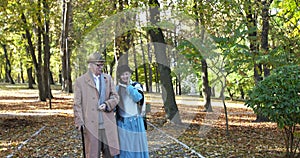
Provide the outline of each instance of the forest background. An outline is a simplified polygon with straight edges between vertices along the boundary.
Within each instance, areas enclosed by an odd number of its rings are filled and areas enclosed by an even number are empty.
[[[26,83],[30,89],[37,83],[39,100],[44,101],[52,96],[50,86],[54,84],[61,85],[61,90],[68,93],[73,93],[72,85],[75,79],[87,70],[86,57],[91,53],[97,51],[102,52],[106,60],[106,72],[115,77],[115,69],[118,64],[128,63],[135,70],[133,79],[144,84],[146,93],[162,93],[164,108],[167,118],[177,123],[181,121],[177,114],[178,110],[174,95],[195,95],[204,99],[205,111],[213,111],[211,104],[211,98],[238,100],[247,99],[247,91],[251,89],[270,74],[272,70],[287,65],[299,65],[300,50],[299,45],[299,23],[300,11],[298,1],[292,0],[281,1],[277,0],[241,1],[234,0],[198,1],[194,0],[182,1],[157,1],[153,0],[145,1],[108,1],[104,0],[80,1],[65,0],[59,1],[33,0],[35,1],[22,0],[18,1],[0,1],[0,40],[1,46],[0,81],[12,84],[19,83]],[[256,121],[266,120],[258,115]],[[167,14],[169,21],[162,14]],[[127,21],[134,21],[133,25]],[[188,25],[186,29],[181,28]],[[146,22],[141,20],[146,18]],[[146,25],[142,23],[151,23]]]
[[[151,49],[157,49],[153,43],[160,42],[171,47],[167,47],[159,54],[166,57],[166,66],[171,69],[170,75],[165,77],[170,77],[176,94],[206,94],[210,91],[212,96],[220,96],[215,89],[220,89],[220,84],[214,82],[218,76],[209,69],[212,65],[206,65],[206,57],[203,57],[203,50],[198,50],[193,42],[178,35],[176,25],[172,26],[166,22],[167,27],[155,32],[154,26],[142,27],[136,17],[136,26],[118,34],[115,26],[108,28],[116,36],[110,37],[111,41],[101,41],[95,49],[91,44],[83,46],[85,36],[102,22],[116,14],[137,8],[149,8],[149,6],[160,6],[161,10],[169,10],[171,15],[181,12],[193,19],[195,25],[201,26],[208,35],[213,39],[215,47],[219,54],[220,58],[218,62],[222,65],[222,73],[226,78],[226,96],[232,99],[245,99],[247,90],[251,89],[255,84],[269,75],[271,70],[284,65],[299,65],[299,6],[297,1],[290,0],[284,1],[217,1],[211,2],[181,1],[75,1],[39,1],[1,1],[1,33],[0,39],[2,48],[1,53],[2,59],[0,63],[0,81],[12,83],[28,83],[30,88],[34,82],[39,82],[40,100],[45,100],[49,93],[48,82],[62,84],[62,90],[72,92],[72,84],[76,78],[87,70],[85,62],[87,55],[95,51],[102,51],[107,61],[106,71],[112,75],[118,60],[125,54],[132,56],[137,54],[141,56],[132,58],[130,64],[136,71],[135,80],[139,81],[146,85],[146,92],[160,92],[160,86],[151,87],[160,84],[159,61],[156,56],[151,55]],[[144,14],[145,18],[152,20],[158,20],[152,17],[157,13],[149,11],[151,14]],[[126,20],[126,17],[118,19],[111,25],[118,25]],[[100,41],[89,41],[96,43]],[[168,27],[173,29],[164,29]]]

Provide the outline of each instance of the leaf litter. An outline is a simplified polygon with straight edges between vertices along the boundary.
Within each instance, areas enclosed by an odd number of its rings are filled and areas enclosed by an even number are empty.
[[[226,135],[226,128],[224,110],[220,107],[213,110],[218,112],[212,114],[219,116],[214,119],[213,123],[207,123],[207,113],[203,111],[205,107],[199,106],[178,104],[182,124],[177,125],[165,119],[165,114],[162,105],[157,103],[151,104],[151,111],[147,115],[147,121],[164,132],[163,133],[148,125],[147,135],[148,139],[150,157],[199,157],[192,150],[206,157],[284,157],[284,141],[282,131],[278,130],[276,124],[271,122],[259,123],[254,122],[256,117],[251,109],[243,108],[228,108],[229,118],[229,136]],[[53,107],[50,111],[48,103],[26,101],[26,96],[14,98],[12,95],[9,99],[18,100],[22,99],[22,102],[4,102],[9,97],[0,95],[0,123],[1,127],[0,134],[1,141],[0,146],[0,157],[5,157],[14,152],[14,157],[82,157],[82,150],[81,137],[79,131],[75,130],[74,123],[73,114],[69,112],[63,112],[72,110],[72,97],[56,96],[52,99]],[[20,113],[35,110],[49,110],[49,115],[36,116],[8,115],[4,114],[10,112]],[[18,146],[30,137],[43,126],[46,126],[40,133],[35,136],[18,151]],[[174,138],[191,148],[189,149],[170,138]],[[51,110],[61,110],[62,112],[58,113],[51,113]],[[28,100],[33,99],[29,97]]]

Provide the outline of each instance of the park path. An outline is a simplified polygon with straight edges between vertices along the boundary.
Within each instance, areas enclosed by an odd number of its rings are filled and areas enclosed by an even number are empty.
[[[0,93],[0,99],[0,103],[30,103],[37,102],[37,90],[29,90],[25,89],[27,90],[20,90],[16,92],[13,93],[9,92],[5,93],[5,92]],[[22,112],[16,111],[4,111],[6,112],[2,114],[0,110],[0,117],[6,117],[27,116],[45,116],[49,115],[66,114],[72,114],[74,110],[70,109],[66,109],[62,110],[52,109],[42,110],[38,109],[38,110],[34,109],[36,110],[27,110]],[[179,104],[186,105],[203,106],[204,103],[202,99],[201,100],[199,96],[191,96],[184,95],[180,96],[176,96],[176,103]],[[154,103],[155,104],[162,104],[163,102],[161,95],[162,94],[156,93],[146,93],[146,100],[150,105]],[[226,105],[227,107],[238,108],[248,108],[243,103],[236,101],[226,101]],[[52,93],[54,97],[58,96],[62,96],[65,98],[72,99],[74,95],[70,94],[66,94],[62,93],[60,90],[52,90]],[[223,104],[221,100],[213,99],[211,100],[212,107],[223,107]],[[31,98],[25,100],[21,98],[19,100],[13,99],[4,99],[6,100],[1,99],[2,98],[4,94],[5,97],[12,97],[16,96],[21,95],[25,98]]]
[[[172,157],[171,155],[180,155],[183,157],[203,157],[202,155],[193,149],[193,147],[190,147],[183,143],[178,140],[177,137],[167,132],[161,127],[157,127],[149,122],[148,125],[152,127],[152,130],[147,132],[149,148],[149,150],[151,157],[158,157],[162,155],[168,155]],[[22,117],[26,118],[28,116],[40,117],[54,115],[69,114],[73,114],[73,109],[33,109],[31,110],[26,110],[22,111],[14,110],[0,111],[0,118],[17,118]],[[0,95],[0,104],[11,103],[17,104],[20,103],[33,103],[37,102],[37,94],[38,94],[36,90],[21,90],[13,93],[9,92],[6,93],[2,91]],[[176,96],[176,100],[177,104],[196,106],[202,106],[203,102],[199,97],[195,96]],[[146,98],[147,102],[151,104],[162,104],[162,99],[160,94],[154,93],[147,93]],[[65,98],[70,99],[74,98],[72,94],[65,94],[58,90],[53,90],[52,93],[55,97],[59,96]],[[234,107],[239,107],[246,108],[243,104],[236,102],[227,103],[227,106]],[[212,102],[212,106],[224,107],[220,101],[214,100]],[[162,109],[158,109],[158,106],[152,106],[152,111],[157,112]],[[43,129],[48,127],[42,127],[38,133],[39,135],[43,135]],[[78,133],[74,133],[73,134],[72,138],[78,138],[78,137]],[[21,151],[22,144],[18,147]],[[21,97],[13,98],[15,96],[23,96]],[[1,99],[2,97],[7,99]],[[25,143],[30,143],[29,141]],[[76,134],[77,136],[73,136]]]
[[[73,114],[73,109],[38,109],[34,108],[35,103],[39,103],[37,100],[38,96],[37,90],[29,90],[25,89],[27,90],[9,91],[1,90],[0,95],[0,105],[10,104],[14,105],[13,109],[8,109],[10,108],[0,110],[0,124],[2,119],[15,119],[33,117],[38,117],[43,118],[43,117],[59,115],[69,114]],[[149,122],[148,121],[148,126],[152,128],[152,130],[147,132],[148,141],[149,147],[149,152],[151,157],[159,157],[163,155],[168,157],[172,157],[172,155],[181,155],[184,157],[201,157],[201,154],[198,153],[191,148],[181,142],[174,137]],[[47,129],[52,127],[43,126],[38,129],[33,130],[28,134],[34,133],[23,141],[16,147],[15,151],[5,156],[8,158],[13,157],[15,153],[19,151],[21,152],[24,145],[29,145],[34,142],[39,140],[34,139],[38,136],[44,136]],[[52,90],[53,98],[60,97],[66,98],[72,100],[73,98],[73,94],[65,94],[58,90]],[[77,132],[73,132],[65,131],[65,133],[69,135],[70,138],[80,139],[80,134]],[[23,110],[18,105],[24,104],[32,106],[28,108],[30,109]],[[74,148],[80,148],[77,144]],[[160,97],[156,97],[158,102]],[[155,102],[156,99],[151,99]],[[46,104],[50,103],[49,102],[45,103]]]
[[[204,104],[204,103],[203,99],[198,96],[194,95],[177,95],[176,98],[176,103],[179,104],[188,105],[203,106]],[[163,103],[163,98],[162,100],[161,94],[155,93],[147,93],[146,96],[146,101],[150,103]],[[239,101],[225,101],[227,107],[238,108],[247,108],[249,107],[245,106],[243,102]],[[212,99],[211,103],[212,105],[212,107],[223,107],[223,105],[222,100],[218,99]]]

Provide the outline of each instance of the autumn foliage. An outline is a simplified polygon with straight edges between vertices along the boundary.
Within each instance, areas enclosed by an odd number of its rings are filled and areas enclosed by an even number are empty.
[[[230,136],[226,135],[225,115],[222,107],[213,107],[215,112],[211,113],[202,112],[205,107],[201,106],[184,104],[184,103],[178,105],[182,121],[182,125],[176,125],[166,120],[163,108],[160,103],[151,103],[151,111],[147,115],[148,122],[154,126],[148,126],[147,134],[149,146],[150,157],[198,157],[200,154],[206,157],[285,157],[285,147],[282,133],[277,128],[276,123],[254,123],[256,116],[251,109],[244,107],[228,107],[229,125]],[[20,89],[16,90],[12,89],[2,89],[0,93],[0,123],[1,127],[0,134],[1,139],[0,150],[0,157],[4,157],[13,154],[13,157],[82,157],[82,151],[81,139],[79,131],[75,130],[72,109],[73,102],[72,98],[72,94],[65,94],[60,91],[53,91],[52,109],[49,109],[49,101],[45,102],[37,102],[37,90]],[[37,135],[34,134],[40,130]],[[207,131],[202,129],[208,129]]]

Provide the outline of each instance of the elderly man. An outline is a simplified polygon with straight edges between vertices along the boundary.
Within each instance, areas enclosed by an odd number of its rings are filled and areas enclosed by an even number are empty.
[[[102,71],[105,61],[100,54],[96,52],[88,56],[88,66],[89,70],[83,75],[76,79],[74,89],[75,89],[74,98],[74,107],[75,125],[79,130],[82,126],[84,130],[85,146],[85,153],[87,158],[96,158],[101,156],[105,158],[108,157],[112,157],[119,154],[119,143],[116,122],[114,112],[115,107],[119,101],[119,97],[115,89],[115,85],[110,75],[103,73]]]

